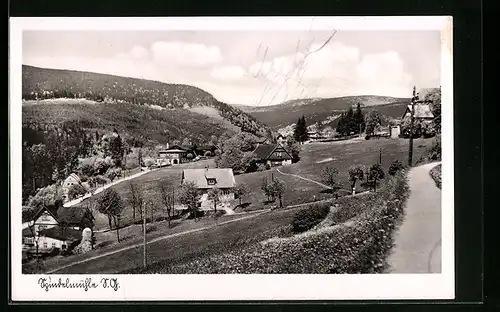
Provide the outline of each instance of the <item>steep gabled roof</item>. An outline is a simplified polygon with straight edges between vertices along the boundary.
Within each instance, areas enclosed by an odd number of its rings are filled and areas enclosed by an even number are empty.
[[[254,150],[254,154],[255,153],[257,158],[260,159],[267,159],[276,148],[277,146],[277,144],[261,144]]]
[[[82,207],[76,206],[73,206],[69,207],[61,207],[58,209],[57,214],[58,218],[57,219],[59,223],[66,223],[70,225],[75,224],[79,224],[85,216],[86,212],[86,209]]]
[[[161,152],[172,153],[183,153],[188,151],[188,149],[181,147],[183,146],[175,145],[174,145],[170,147],[170,148],[159,151],[161,154]]]
[[[269,138],[265,137],[260,137],[256,139],[256,143],[261,144],[263,144],[267,141],[269,141]]]
[[[57,209],[54,207],[49,207],[41,206],[41,207],[28,210],[23,210],[22,214],[22,223],[32,221],[38,218],[41,214],[45,210],[49,212],[55,220],[58,220],[57,213]]]
[[[72,179],[78,182],[79,183],[81,183],[81,179],[79,177],[76,173],[71,173],[65,180],[65,181],[69,179]]]
[[[199,188],[203,188],[203,189],[216,187],[221,188],[232,188],[236,184],[232,169],[228,168],[208,168],[206,169],[184,169],[182,175],[182,183],[189,182],[193,182]],[[216,179],[216,185],[209,185],[207,179]]]
[[[291,158],[292,158],[290,154],[287,149],[283,147],[284,146],[278,143],[279,144],[267,144],[259,145],[254,151],[255,154],[258,159],[263,160],[271,159],[272,153],[278,148],[282,148],[285,152]],[[289,158],[288,157],[284,157],[287,158]]]
[[[434,116],[431,110],[430,106],[428,102],[417,102],[419,103],[415,103],[415,110],[414,117],[417,118],[433,118]],[[409,104],[406,109],[404,113],[403,118],[406,116],[407,112],[411,112],[412,106],[413,105]]]

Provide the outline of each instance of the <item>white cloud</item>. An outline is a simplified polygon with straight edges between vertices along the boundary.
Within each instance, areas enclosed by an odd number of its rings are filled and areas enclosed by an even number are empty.
[[[238,80],[242,78],[246,75],[246,71],[240,66],[236,66],[232,65],[234,66],[225,66],[217,67],[213,68],[210,74],[212,77],[223,80]]]
[[[313,44],[305,54],[300,52],[256,63],[249,67],[249,72],[261,79],[265,78],[271,83],[283,85],[277,88],[268,88],[273,95],[269,98],[276,104],[276,98],[282,100],[305,97],[327,97],[368,94],[373,95],[409,96],[411,89],[410,83],[412,79],[411,75],[405,72],[404,64],[399,54],[393,51],[382,53],[362,55],[358,48],[346,45],[338,41],[334,41],[324,46],[322,43]]]
[[[154,43],[151,48],[154,61],[169,67],[182,67],[186,66],[191,67],[205,67],[220,63],[223,61],[223,57],[219,48],[215,46],[206,46],[202,44],[177,42],[178,41],[170,42],[160,41]]]
[[[134,46],[129,52],[132,57],[139,59],[145,59],[149,57],[149,50],[141,46]]]

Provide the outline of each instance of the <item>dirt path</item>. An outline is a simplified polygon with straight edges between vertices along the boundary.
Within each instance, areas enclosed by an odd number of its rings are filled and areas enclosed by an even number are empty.
[[[56,273],[61,270],[80,264],[108,256],[121,252],[143,246],[142,243],[132,245],[128,246],[114,250],[89,258],[74,262],[46,272],[44,273],[49,274]],[[186,231],[167,235],[156,238],[149,241],[146,243],[149,244],[153,243],[173,237],[201,231],[214,227],[216,225],[207,226]],[[264,213],[269,211],[269,209],[265,210],[262,210],[258,213],[254,213],[249,216],[243,216],[240,218],[235,219],[219,223],[218,226],[235,222],[240,221],[251,218],[256,217]]]
[[[395,273],[441,273],[441,190],[437,187],[428,172],[439,163],[432,163],[416,167],[411,169],[409,173],[409,181],[411,192],[407,203],[405,219],[395,237],[395,246],[388,260],[391,267],[388,272]]]
[[[116,180],[110,183],[98,188],[91,194],[89,194],[71,201],[65,203],[63,207],[70,207],[80,203],[86,199],[91,198],[91,197],[96,195],[110,187],[125,181],[133,179],[148,173],[152,171],[148,169],[126,177]]]
[[[292,176],[298,178],[299,178],[303,180],[311,182],[321,186],[327,189],[331,189],[331,187],[322,183],[315,181],[311,179],[307,178],[294,174],[284,173],[277,168],[276,170],[281,174],[284,175]]]

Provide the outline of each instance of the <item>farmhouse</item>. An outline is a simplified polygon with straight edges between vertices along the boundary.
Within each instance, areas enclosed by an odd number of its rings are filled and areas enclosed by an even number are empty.
[[[254,151],[258,160],[257,163],[262,163],[268,165],[272,167],[275,166],[279,166],[292,164],[292,157],[290,153],[280,144],[267,144],[263,145],[259,145]]]
[[[258,145],[260,145],[271,144],[271,140],[269,138],[265,137],[260,137],[262,138],[258,138],[255,143]]]
[[[78,175],[74,173],[71,173],[63,182],[62,187],[63,193],[63,197],[64,201],[70,200],[69,199],[68,193],[71,187],[78,184],[80,185],[83,183],[82,182]]]
[[[62,251],[69,249],[77,244],[81,239],[81,231],[76,229],[57,226],[53,227],[41,230],[37,235],[33,235],[29,228],[23,229],[23,248],[29,252],[36,252],[36,243],[38,243],[38,253],[47,253],[56,248]]]
[[[308,137],[310,142],[313,142],[325,139],[327,138],[319,132],[313,131],[309,131],[308,133]]]
[[[429,122],[433,120],[434,116],[431,110],[430,105],[431,102],[427,101],[418,101],[416,102],[415,103],[415,111],[414,116],[415,120],[429,121]],[[403,114],[401,119],[404,120],[411,117],[411,115],[412,105],[408,105],[405,110]]]
[[[206,168],[204,169],[184,169],[182,172],[182,179],[181,184],[188,182],[193,182],[202,193],[200,201],[201,208],[211,208],[212,204],[210,200],[208,200],[208,191],[214,188],[218,188],[221,192],[220,200],[224,203],[234,199],[234,188],[236,184],[232,169],[228,168]]]
[[[158,153],[158,157],[156,163],[157,166],[173,165],[177,165],[182,163],[186,156],[187,152],[187,150],[177,145],[175,145],[171,147],[164,150],[160,150]]]
[[[29,213],[30,210],[23,211],[23,228],[22,232],[23,242],[23,247],[29,251],[35,251],[36,247],[35,242],[38,242],[39,252],[47,252],[55,247],[61,250],[71,247],[73,243],[81,239],[81,230],[88,225],[87,221],[91,221],[89,216],[86,210],[76,206],[74,207],[60,207],[56,212],[54,208],[41,207],[33,212]]]

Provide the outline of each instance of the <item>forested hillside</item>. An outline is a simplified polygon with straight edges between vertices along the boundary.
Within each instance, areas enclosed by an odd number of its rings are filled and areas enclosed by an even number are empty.
[[[169,84],[155,81],[78,71],[47,69],[23,65],[22,76],[22,95],[24,100],[35,100],[59,98],[85,98],[93,101],[119,104],[128,103],[140,105],[152,105],[169,109],[187,109],[199,106],[206,106],[216,108],[221,117],[238,127],[243,131],[262,135],[267,132],[267,127],[253,117],[236,108],[221,102],[205,91],[193,86],[177,84]]]

